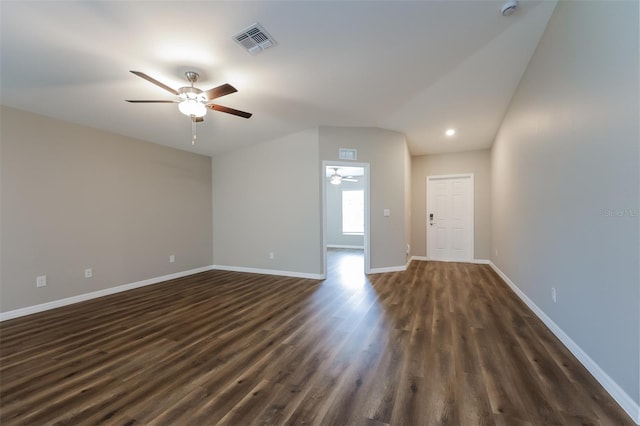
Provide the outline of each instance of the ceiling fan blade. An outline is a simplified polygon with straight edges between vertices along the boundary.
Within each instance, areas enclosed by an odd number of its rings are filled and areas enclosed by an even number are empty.
[[[151,77],[146,74],[139,71],[135,71],[131,70],[130,72],[152,83],[177,96],[179,95],[179,92],[172,88],[158,81]]]
[[[167,100],[125,100],[126,102],[135,103],[176,103],[179,101]]]
[[[353,178],[342,178],[343,181],[352,182],[358,182],[358,180]]]
[[[209,101],[229,94],[237,92],[237,89],[229,84],[224,84],[208,90],[204,92],[205,96]]]
[[[223,112],[241,117],[249,119],[252,115],[252,113],[250,113],[223,106],[215,104],[207,104],[206,106],[211,109],[217,111]]]

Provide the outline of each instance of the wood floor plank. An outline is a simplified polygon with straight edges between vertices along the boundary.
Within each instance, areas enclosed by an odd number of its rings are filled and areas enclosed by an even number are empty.
[[[98,424],[211,425],[445,425],[633,425],[632,421],[561,343],[487,265],[412,261],[407,271],[364,276],[361,252],[350,250],[330,251],[328,278],[323,281],[221,271],[209,271],[0,323],[0,425],[71,425]]]

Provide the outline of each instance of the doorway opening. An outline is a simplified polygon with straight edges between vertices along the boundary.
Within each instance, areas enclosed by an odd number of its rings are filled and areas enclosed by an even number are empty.
[[[322,167],[323,221],[323,265],[325,277],[328,273],[329,265],[335,266],[339,262],[341,270],[358,268],[360,274],[370,272],[369,245],[369,164],[365,163],[339,162],[323,161]]]

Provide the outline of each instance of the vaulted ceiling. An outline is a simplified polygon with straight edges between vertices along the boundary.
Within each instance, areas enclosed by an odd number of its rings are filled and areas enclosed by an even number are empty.
[[[227,1],[128,1],[44,2],[3,0],[0,5],[1,69],[0,101],[4,105],[177,148],[210,155],[265,141],[315,126],[364,126],[380,127],[405,133],[412,155],[470,150],[490,147],[513,94],[555,7],[555,1],[521,1],[515,14],[506,18],[499,14],[503,1]],[[191,121],[172,104],[128,104],[125,99],[172,99],[172,95],[128,72],[138,70],[176,89],[187,84],[183,72],[193,69],[202,75],[196,86],[205,89],[229,82],[240,91],[216,100],[219,104],[254,113],[249,120],[209,110],[204,123],[197,125],[198,141],[191,146]],[[277,42],[277,46],[252,56],[234,41],[232,36],[258,21]],[[450,126],[458,132],[450,139],[443,134]]]

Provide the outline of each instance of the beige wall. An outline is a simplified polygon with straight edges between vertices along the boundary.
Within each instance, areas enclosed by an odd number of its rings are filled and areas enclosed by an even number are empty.
[[[322,223],[322,161],[338,161],[338,147],[358,148],[358,162],[370,163],[371,213],[371,268],[404,266],[405,262],[405,225],[404,168],[406,143],[403,135],[382,129],[321,127],[308,130],[264,143],[213,157],[213,194],[214,264],[223,267],[259,269],[305,274],[323,274]],[[382,213],[384,208],[392,209],[391,217],[383,218]],[[274,259],[269,259],[269,252],[274,252]]]
[[[640,401],[640,313],[639,238],[640,192],[639,153],[640,149],[639,108],[639,19],[638,2],[584,2],[560,1],[512,101],[493,148],[492,167],[492,226],[493,262],[614,381],[637,405]],[[557,303],[552,303],[551,287],[557,289]],[[617,396],[624,406],[625,397]]]
[[[8,108],[1,107],[1,257],[0,310],[5,312],[177,272],[210,265],[212,256],[211,223],[211,169],[209,158]],[[47,275],[48,286],[37,289],[35,283],[37,275]],[[84,279],[84,268],[93,268],[93,278]],[[176,263],[168,263],[170,253],[176,256]]]
[[[370,163],[370,265],[371,269],[405,266],[407,257],[406,252],[405,223],[407,219],[405,208],[405,168],[406,140],[405,136],[397,132],[376,128],[340,127],[320,127],[320,159],[324,161],[339,161],[338,156],[339,148],[356,148],[358,152],[357,163]],[[391,210],[391,217],[383,217],[383,211],[386,207]]]
[[[458,153],[417,156],[412,158],[412,188],[411,243],[413,256],[427,256],[426,243],[426,223],[427,219],[426,206],[426,176],[474,173],[474,259],[489,259],[491,247],[491,154],[490,149]]]
[[[213,190],[214,264],[225,267],[248,268],[311,274],[322,274],[321,211],[321,171],[318,153],[318,130],[317,128],[213,157]],[[274,252],[274,259],[269,259],[269,252]]]

